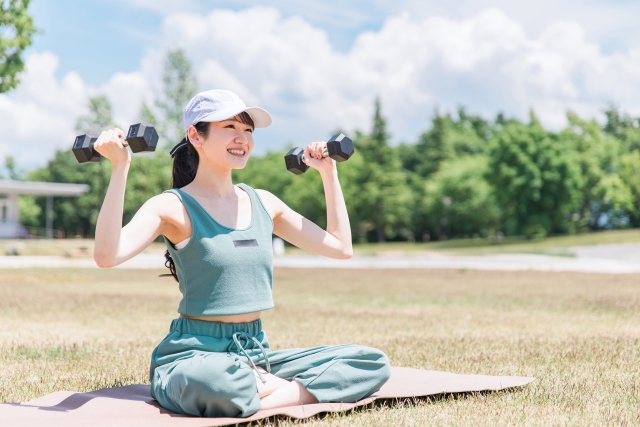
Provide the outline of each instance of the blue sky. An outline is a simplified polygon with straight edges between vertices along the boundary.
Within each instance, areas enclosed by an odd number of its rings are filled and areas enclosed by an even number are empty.
[[[257,5],[279,6],[284,16],[303,16],[312,23],[325,29],[333,46],[340,51],[347,51],[359,33],[379,30],[387,13],[374,2],[356,1],[346,9],[334,2],[337,13],[332,16],[328,7],[320,6],[321,13],[313,13],[318,9],[306,7],[308,2],[277,2],[231,1],[199,2],[180,7],[166,6],[155,9],[138,4],[122,1],[93,0],[89,2],[74,0],[33,0],[31,10],[37,26],[41,31],[36,37],[30,51],[48,50],[57,54],[61,60],[57,75],[62,76],[70,71],[77,71],[88,84],[97,85],[104,83],[116,72],[131,72],[136,70],[146,50],[160,47],[157,36],[161,31],[162,23],[167,11],[180,9],[203,14],[214,8],[206,4],[214,4],[216,9],[240,10]],[[350,10],[358,10],[354,15],[348,15]]]
[[[33,0],[31,9],[41,33],[36,38],[31,50],[49,50],[56,53],[61,59],[59,75],[75,70],[90,84],[98,85],[104,82],[116,71],[130,72],[136,70],[146,50],[158,46],[157,34],[161,31],[162,22],[168,12],[178,10],[201,13],[216,9],[240,10],[257,5],[275,6],[286,16],[301,16],[311,23],[324,29],[336,50],[347,51],[361,32],[379,30],[387,16],[405,10],[427,11],[449,17],[462,18],[488,6],[498,5],[514,15],[526,16],[531,8],[521,7],[524,2],[468,1],[451,2],[429,1],[420,2],[394,1],[296,1],[203,1],[175,2],[158,0],[158,7],[149,7],[152,1],[130,2],[119,0],[94,0],[90,2],[75,0]],[[521,21],[531,33],[539,32],[547,23],[557,19],[573,19],[587,23],[592,30],[590,36],[606,52],[621,51],[640,41],[640,35],[636,28],[635,20],[614,21],[628,11],[640,11],[634,0],[619,0],[601,1],[588,0],[581,2],[550,2],[556,7],[549,7],[549,3],[540,2],[529,20]],[[595,29],[593,24],[602,10],[609,11]],[[422,8],[415,3],[425,3]]]
[[[566,124],[566,110],[571,110],[586,118],[602,119],[602,110],[612,102],[634,115],[640,115],[640,1],[540,0],[533,2],[506,0],[351,0],[248,1],[160,0],[32,0],[31,9],[40,32],[26,54],[27,68],[18,89],[0,96],[0,156],[13,155],[25,169],[43,165],[56,149],[65,149],[73,139],[77,117],[86,111],[87,97],[104,93],[112,102],[117,123],[123,127],[138,119],[141,102],[152,103],[160,85],[160,72],[164,51],[178,47],[185,50],[193,65],[202,90],[218,87],[234,90],[248,103],[267,108],[275,118],[273,126],[256,134],[257,154],[328,137],[338,127],[349,132],[370,128],[374,98],[380,97],[394,143],[414,141],[428,126],[433,111],[454,112],[459,105],[490,118],[499,112],[525,119],[532,107],[546,126],[557,130]]]
[[[162,16],[157,13],[152,13],[124,6],[113,8],[113,2],[96,0],[90,2],[73,0],[33,0],[31,8],[39,32],[29,52],[48,51],[54,52],[60,59],[60,66],[56,75],[60,77],[70,71],[77,71],[88,84],[97,85],[107,81],[110,76],[117,71],[130,72],[136,70],[146,49],[153,45],[153,34],[157,34],[162,23]]]

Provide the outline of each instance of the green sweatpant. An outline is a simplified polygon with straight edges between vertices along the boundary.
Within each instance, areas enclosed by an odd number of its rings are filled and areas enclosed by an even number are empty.
[[[212,417],[248,417],[261,408],[253,365],[259,366],[284,379],[297,381],[304,387],[320,402],[355,402],[377,391],[389,379],[390,369],[388,358],[382,351],[369,347],[354,345],[321,346],[305,349],[270,350],[268,341],[260,320],[247,323],[234,324],[179,318],[172,321],[170,332],[153,352],[150,366],[151,394],[164,408],[183,414]]]

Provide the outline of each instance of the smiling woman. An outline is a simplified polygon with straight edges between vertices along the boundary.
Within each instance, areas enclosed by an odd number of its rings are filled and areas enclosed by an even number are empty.
[[[320,402],[355,402],[377,391],[390,377],[388,357],[381,350],[357,345],[320,346],[307,349],[271,350],[260,320],[261,312],[272,308],[273,267],[272,234],[277,235],[305,250],[328,257],[346,259],[352,256],[351,230],[334,160],[323,156],[326,142],[314,142],[305,148],[305,163],[319,171],[324,185],[327,211],[327,229],[323,230],[291,209],[272,193],[232,182],[231,170],[244,168],[254,147],[253,130],[271,125],[271,116],[261,108],[249,107],[234,93],[224,90],[211,90],[195,95],[183,112],[184,139],[171,150],[174,161],[172,188],[146,202],[126,226],[122,228],[123,201],[130,154],[122,144],[123,133],[118,128],[103,132],[93,146],[113,163],[112,178],[97,222],[94,258],[99,267],[112,267],[132,258],[162,234],[167,247],[167,265],[178,283],[182,296],[178,309],[180,316],[172,322],[169,335],[153,350],[150,369],[151,393],[163,407],[175,412],[199,416],[250,416],[259,410]]]

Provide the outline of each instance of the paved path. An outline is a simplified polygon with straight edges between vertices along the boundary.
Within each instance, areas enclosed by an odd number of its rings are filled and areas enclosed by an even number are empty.
[[[481,256],[459,256],[448,254],[434,253],[427,256],[405,257],[355,257],[349,260],[336,260],[313,256],[287,256],[274,258],[274,267],[307,268],[332,268],[391,269],[412,268],[435,269],[467,269],[517,271],[564,271],[621,274],[640,273],[640,244],[618,244],[567,248],[576,257],[522,254],[504,254]],[[13,257],[3,256],[0,259],[0,268],[98,268],[91,258],[76,258],[17,256]],[[115,268],[156,269],[164,269],[164,258],[162,254],[142,254]]]

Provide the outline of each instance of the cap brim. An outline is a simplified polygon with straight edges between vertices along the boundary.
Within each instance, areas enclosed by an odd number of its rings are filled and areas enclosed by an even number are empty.
[[[269,113],[265,110],[259,107],[245,107],[247,108],[223,110],[210,115],[203,118],[198,121],[209,122],[222,121],[233,117],[245,111],[250,115],[254,123],[254,128],[265,128],[272,124],[272,119]]]

